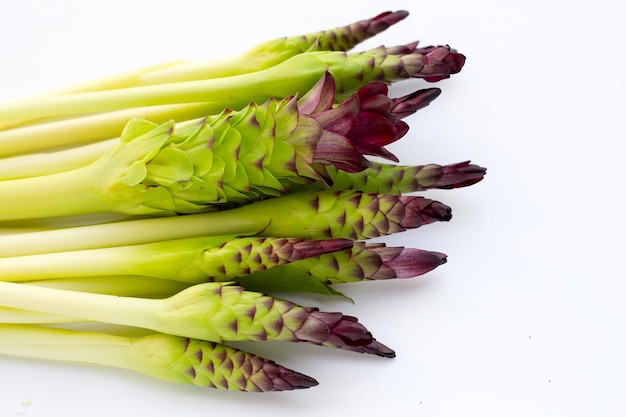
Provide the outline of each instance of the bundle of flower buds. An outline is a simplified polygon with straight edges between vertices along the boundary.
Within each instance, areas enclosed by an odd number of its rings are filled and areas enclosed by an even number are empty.
[[[403,97],[389,98],[387,85],[413,77],[434,83],[460,71],[466,58],[447,46],[421,47],[416,43],[349,53],[353,47],[406,17],[406,11],[388,12],[341,28],[266,42],[239,56],[207,62],[175,62],[91,82],[0,105],[0,244],[0,350],[2,354],[117,366],[169,381],[240,391],[282,391],[316,386],[315,379],[228,344],[237,341],[279,341],[302,342],[390,358],[396,355],[354,317],[272,297],[271,292],[300,291],[337,295],[341,283],[416,277],[445,263],[445,253],[368,242],[375,238],[451,219],[451,208],[414,192],[469,186],[483,179],[485,169],[468,162],[405,166],[384,147],[403,137],[410,128],[404,119],[426,106],[440,94],[439,88],[425,88]],[[90,323],[137,329],[136,335],[95,329]]]

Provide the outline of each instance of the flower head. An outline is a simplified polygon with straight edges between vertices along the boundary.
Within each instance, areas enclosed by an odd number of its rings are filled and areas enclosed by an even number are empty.
[[[322,125],[323,133],[315,149],[314,162],[318,163],[318,172],[329,182],[325,170],[321,165],[331,165],[346,172],[359,172],[371,166],[365,155],[379,156],[397,162],[398,158],[383,147],[403,137],[409,129],[408,125],[401,119],[426,106],[440,94],[440,90],[436,88],[421,90],[400,98],[392,99],[388,96],[388,85],[383,82],[368,83],[335,107],[335,82],[331,74],[327,74],[306,94],[298,102],[300,114],[310,116]]]

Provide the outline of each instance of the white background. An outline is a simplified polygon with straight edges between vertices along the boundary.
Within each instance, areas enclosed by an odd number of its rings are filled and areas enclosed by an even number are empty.
[[[385,239],[389,243],[447,252],[450,262],[430,274],[411,280],[353,285],[342,288],[356,303],[310,297],[303,301],[358,316],[382,341],[397,350],[397,359],[387,360],[308,346],[254,345],[249,348],[318,379],[319,387],[287,393],[249,394],[173,385],[115,369],[0,357],[0,416],[204,416],[210,415],[333,416],[347,415],[424,416],[618,416],[626,414],[626,343],[623,258],[624,212],[623,188],[626,7],[620,0],[507,2],[486,0],[434,2],[396,1],[174,1],[67,1],[2,1],[0,8],[0,97],[3,101],[71,83],[180,58],[203,59],[238,53],[262,40],[332,28],[389,10],[407,9],[411,16],[357,49],[422,40],[423,44],[449,44],[467,55],[467,65],[459,75],[438,84],[444,92],[431,106],[409,119],[410,133],[391,148],[405,164],[450,163],[469,159],[490,169],[484,181],[470,188],[426,193],[452,206],[455,216],[450,223],[433,225]],[[425,82],[414,80],[394,86],[393,93],[425,87]]]

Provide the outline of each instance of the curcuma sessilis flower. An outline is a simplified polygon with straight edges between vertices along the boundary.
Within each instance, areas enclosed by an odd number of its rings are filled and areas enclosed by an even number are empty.
[[[482,180],[486,173],[486,168],[465,161],[459,163],[444,165],[433,164],[421,165],[395,165],[372,162],[368,169],[355,173],[350,173],[330,167],[326,168],[332,181],[332,186],[324,188],[334,190],[355,190],[367,193],[400,194],[433,189],[450,189],[470,186]],[[320,189],[317,185],[307,185],[303,186],[294,186],[292,190],[297,191]]]
[[[409,113],[407,107],[421,108],[437,96],[428,91],[403,100],[405,104],[400,115],[395,115],[393,108],[401,108],[386,96],[386,86],[381,83],[370,84],[335,105],[335,81],[327,72],[311,90],[301,98],[293,97],[281,100],[270,99],[261,105],[253,103],[239,111],[227,111],[177,126],[172,122],[157,126],[149,122],[137,120],[127,126],[119,143],[92,164],[76,170],[32,178],[3,181],[0,185],[0,219],[43,217],[113,211],[128,214],[175,213],[192,213],[231,207],[287,193],[291,185],[331,180],[326,167],[352,172],[362,171],[371,165],[363,155],[376,155],[394,158],[383,147],[403,136],[409,128],[400,118]],[[31,201],[34,191],[40,204],[36,207],[22,203]],[[68,201],[68,195],[80,201]]]
[[[104,333],[38,326],[6,324],[0,324],[0,353],[16,356],[55,360],[71,361],[116,367],[130,370],[165,381],[219,389],[256,392],[280,391],[309,388],[319,384],[315,379],[284,367],[268,359],[230,346],[208,341],[157,333],[140,337],[129,337]]]
[[[248,289],[267,291],[272,290],[293,291],[305,291],[317,287],[302,285],[312,278],[324,285],[330,285],[367,280],[382,280],[398,278],[410,278],[422,275],[447,262],[447,256],[443,253],[403,247],[389,247],[382,243],[354,242],[353,247],[304,259],[242,277],[236,281]]]
[[[258,292],[249,291],[240,286],[217,282],[198,284],[185,289],[170,297],[159,299],[149,299],[134,297],[121,297],[104,294],[90,294],[0,281],[0,304],[5,307],[27,310],[33,310],[60,316],[59,323],[87,320],[147,329],[167,334],[221,343],[236,341],[272,341],[303,342],[385,357],[395,357],[395,352],[374,339],[371,333],[354,317],[335,312],[323,312],[316,308],[303,306]],[[51,302],[37,306],[38,297],[50,297]],[[85,310],[86,302],[90,308]],[[68,316],[65,320],[61,316]]]
[[[268,269],[308,257],[347,248],[352,245],[352,241],[344,239],[325,240],[261,237],[241,237],[234,235],[219,235],[169,240],[138,245],[131,245],[14,257],[0,257],[0,275],[3,281],[14,282],[91,277],[141,276],[173,280],[194,284],[210,281],[228,281],[247,274]]]
[[[147,163],[147,177],[144,184],[151,193],[154,187],[166,187],[172,199],[172,210],[179,212],[203,211],[224,205],[229,207],[287,193],[291,184],[309,183],[320,180],[330,182],[326,167],[351,172],[362,171],[371,165],[364,155],[392,156],[382,147],[401,138],[409,127],[393,113],[391,100],[387,96],[386,84],[378,83],[367,85],[335,106],[335,82],[328,72],[309,92],[299,99],[293,98],[280,101],[270,100],[263,105],[251,105],[238,112],[227,111],[216,117],[202,120],[197,131],[173,133],[174,137],[166,147],[182,151],[188,156],[185,162],[190,168],[185,172],[172,178],[158,176],[159,163],[151,173],[152,163]],[[402,117],[407,113],[408,103],[419,103],[413,111],[424,106],[437,96],[425,92],[406,99]],[[370,125],[370,129],[364,129],[363,125]]]
[[[244,55],[245,59],[237,60],[237,67],[227,67],[228,70],[216,75],[227,76],[246,72],[250,69],[259,70],[276,65],[300,53],[316,51],[348,51],[364,41],[382,32],[408,16],[408,12],[403,10],[393,12],[389,11],[380,14],[372,18],[360,20],[351,24],[327,30],[296,36],[285,37],[263,42],[250,50]],[[201,75],[206,76],[206,72]]]

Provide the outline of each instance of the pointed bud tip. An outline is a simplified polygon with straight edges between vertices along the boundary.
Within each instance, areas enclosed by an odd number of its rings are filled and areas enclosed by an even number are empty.
[[[436,82],[448,78],[453,74],[459,73],[465,64],[466,57],[455,50],[447,46],[433,46],[417,49],[416,52],[423,54],[424,66],[423,73],[419,76],[428,82]]]
[[[452,209],[448,206],[440,202],[417,196],[402,196],[398,199],[405,205],[405,210],[404,217],[399,224],[408,229],[415,228],[438,221],[449,221],[452,217]]]
[[[452,216],[452,209],[448,206],[442,203],[435,201],[433,201],[427,209],[423,210],[422,214],[427,216],[433,219],[433,221],[447,221],[451,220]]]
[[[395,358],[396,356],[395,351],[383,344],[373,339],[372,343],[363,348],[363,353],[371,354],[382,357],[389,358]]]
[[[400,10],[398,11],[388,11],[381,13],[374,17],[369,19],[365,21],[371,23],[370,29],[369,27],[368,32],[372,35],[378,34],[386,29],[390,26],[395,24],[404,19],[409,15],[409,12],[404,10]]]
[[[481,181],[486,174],[487,169],[483,167],[470,163],[470,161],[465,161],[460,163],[449,165],[443,167],[443,176],[440,181],[441,185],[436,188],[448,189],[469,186]]]
[[[433,270],[447,262],[447,255],[440,252],[428,251],[419,249],[407,248],[402,251],[396,258],[385,263],[395,271],[397,278],[403,279],[417,277]]]
[[[442,90],[438,88],[429,88],[416,91],[408,95],[401,97],[392,99],[392,103],[390,111],[392,113],[399,118],[404,118],[415,113],[419,110],[426,107],[441,94]]]
[[[282,391],[282,390],[303,389],[310,388],[319,385],[318,381],[313,378],[298,372],[286,368],[280,367],[279,374],[277,378],[279,378],[281,383],[275,384],[275,387]],[[287,385],[283,384],[286,383]]]

